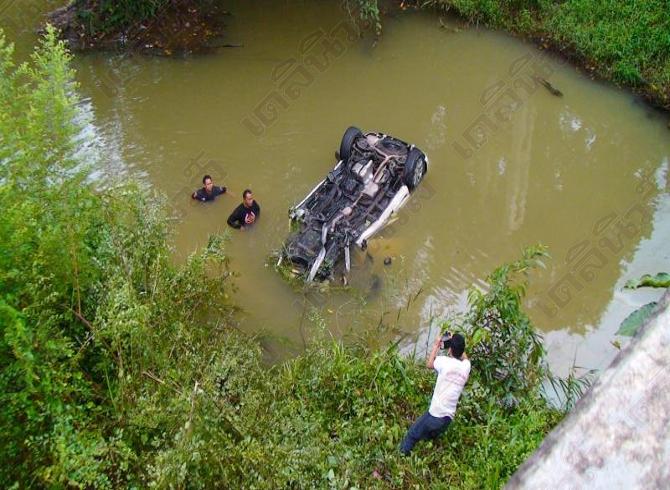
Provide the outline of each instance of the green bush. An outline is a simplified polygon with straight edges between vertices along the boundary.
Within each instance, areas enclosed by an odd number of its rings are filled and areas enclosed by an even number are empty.
[[[80,134],[86,121],[77,105],[76,86],[66,50],[50,28],[29,63],[14,66],[11,47],[0,37],[2,155],[0,173],[0,205],[3,210],[0,226],[0,317],[3,326],[0,341],[0,419],[2,431],[0,482],[37,481],[43,485],[112,486],[137,479],[145,464],[137,454],[154,439],[155,430],[164,430],[161,420],[171,421],[170,410],[182,402],[181,397],[161,398],[157,390],[147,390],[147,373],[170,374],[176,384],[202,370],[227,342],[210,342],[233,308],[225,301],[229,285],[221,239],[213,238],[205,251],[191,258],[185,267],[175,269],[169,263],[168,222],[159,201],[149,199],[131,185],[97,193],[88,180],[89,162],[81,161]],[[150,400],[171,405],[149,406],[160,417],[152,418],[143,409]]]

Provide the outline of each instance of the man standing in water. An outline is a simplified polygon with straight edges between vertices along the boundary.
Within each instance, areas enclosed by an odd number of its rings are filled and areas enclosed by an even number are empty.
[[[212,179],[210,175],[205,175],[202,180],[203,184],[202,188],[195,191],[192,195],[192,199],[194,199],[202,202],[211,201],[215,200],[217,196],[226,193],[227,189],[224,185],[224,187],[214,186]]]
[[[228,225],[236,229],[244,229],[254,224],[260,215],[260,207],[257,202],[253,199],[252,191],[249,188],[243,191],[243,202],[232,212],[227,221]]]
[[[458,334],[453,335],[448,334],[444,337],[438,336],[426,363],[428,369],[435,369],[438,375],[429,409],[410,428],[401,444],[400,448],[401,454],[408,455],[419,440],[436,438],[444,432],[454,417],[458,401],[463,388],[468,379],[471,367],[470,362],[464,352],[465,348],[465,341],[462,335]],[[443,339],[445,343],[445,348],[448,347],[447,356],[436,356]]]

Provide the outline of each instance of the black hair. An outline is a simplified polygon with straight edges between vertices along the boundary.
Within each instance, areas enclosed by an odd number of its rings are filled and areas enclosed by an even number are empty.
[[[212,180],[212,177],[208,174],[207,174],[203,177],[202,182],[204,186],[206,181],[208,179]]]
[[[247,195],[252,193],[253,192],[249,189],[245,189],[243,192],[243,199],[246,198]]]
[[[460,334],[457,333],[452,335],[450,342],[450,347],[452,356],[458,359],[460,359],[464,352],[465,348],[465,341],[464,337]]]

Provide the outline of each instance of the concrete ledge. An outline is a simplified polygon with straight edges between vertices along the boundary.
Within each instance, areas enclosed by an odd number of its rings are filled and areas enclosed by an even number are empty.
[[[661,299],[656,310],[627,347],[621,351],[571,413],[550,433],[532,456],[519,468],[506,485],[507,489],[556,489],[670,488],[670,289]]]

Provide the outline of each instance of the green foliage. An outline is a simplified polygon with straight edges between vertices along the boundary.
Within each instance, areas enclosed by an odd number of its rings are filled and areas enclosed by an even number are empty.
[[[381,16],[378,0],[342,0],[344,6],[354,20],[359,21],[363,28],[373,28],[377,35],[381,34],[382,29]]]
[[[447,436],[437,441],[417,446],[413,458],[400,457],[398,446],[410,424],[426,409],[434,382],[434,375],[411,359],[403,358],[394,347],[386,351],[372,351],[324,341],[314,343],[303,356],[286,364],[278,374],[278,384],[274,387],[271,425],[280,423],[281,429],[271,433],[271,439],[279,448],[272,453],[281,459],[278,463],[279,473],[272,482],[273,487],[307,486],[344,488],[355,485],[359,488],[380,487],[403,488],[441,486],[448,485],[469,488],[501,486],[521,462],[533,451],[548,429],[560,419],[560,412],[549,409],[542,399],[526,397],[512,414],[493,402],[474,371],[462,399],[458,415]],[[480,410],[487,415],[480,419],[475,416]]]
[[[550,2],[543,0],[515,0],[503,2],[496,0],[428,0],[424,5],[440,8],[446,10],[454,10],[471,22],[496,27],[531,29],[535,28],[537,13],[548,6]]]
[[[583,54],[606,66],[609,73],[615,80],[629,84],[636,84],[647,78],[651,82],[669,84],[670,80],[654,80],[659,70],[670,65],[670,17],[667,2],[660,0],[652,0],[639,3],[624,3],[613,0],[571,0],[556,7],[553,16],[547,16],[548,29],[561,40],[573,45]]]
[[[622,322],[616,334],[624,336],[633,336],[639,329],[642,325],[651,315],[657,306],[657,302],[651,302],[637,309],[627,316]]]
[[[2,160],[0,179],[0,205],[3,210],[0,226],[0,318],[3,324],[0,339],[0,422],[2,431],[0,482],[32,481],[44,486],[79,486],[114,487],[133,480],[141,447],[135,440],[149,437],[142,427],[161,428],[160,418],[150,420],[146,405],[165,419],[180,400],[161,398],[146,388],[146,372],[173,375],[172,382],[190,381],[194,373],[205,375],[215,352],[221,353],[221,344],[211,341],[231,311],[225,300],[228,284],[225,257],[220,239],[213,239],[202,254],[192,257],[183,269],[170,266],[166,219],[161,205],[130,185],[102,193],[96,192],[87,181],[89,163],[79,159],[80,132],[86,121],[79,110],[70,57],[51,27],[29,63],[14,66],[11,49],[0,36]]]
[[[656,302],[651,302],[637,309],[627,316],[622,322],[617,332],[617,335],[628,336],[633,336],[639,329],[642,325],[651,315],[655,309],[657,304]],[[665,272],[661,272],[654,275],[646,274],[640,278],[627,281],[624,287],[626,289],[635,289],[643,287],[662,288],[670,287],[670,274]]]
[[[556,399],[560,401],[566,411],[572,410],[577,401],[582,397],[584,393],[592,384],[595,379],[596,371],[592,369],[586,371],[580,375],[576,374],[578,370],[585,370],[573,364],[566,378],[561,378],[550,375],[548,380]]]
[[[74,6],[78,20],[85,27],[88,34],[104,33],[112,31],[128,29],[138,23],[155,16],[169,2],[165,0],[100,0],[96,1],[86,0],[74,0]]]
[[[48,29],[45,38],[29,62],[16,67],[11,59],[13,50],[0,35],[0,50],[2,75],[0,134],[2,134],[0,178],[0,207],[3,211],[0,223],[0,309],[2,317],[2,337],[0,341],[0,402],[3,407],[0,417],[5,437],[0,452],[4,462],[0,479],[6,482],[10,472],[37,472],[44,482],[63,482],[62,475],[51,467],[58,453],[71,464],[88,463],[92,457],[91,446],[95,437],[82,425],[82,443],[68,454],[62,443],[75,424],[87,419],[95,409],[86,402],[92,395],[91,385],[77,368],[78,358],[72,339],[82,334],[81,326],[72,321],[71,306],[79,306],[84,289],[83,282],[96,279],[90,265],[91,227],[95,214],[90,193],[81,185],[85,176],[85,165],[74,157],[76,136],[80,128],[76,121],[76,89],[68,63],[70,57],[52,29]]]
[[[488,24],[494,24],[499,22],[504,15],[499,2],[490,0],[455,0],[448,2],[439,2],[438,4],[448,9],[452,8],[472,22],[482,22]]]
[[[670,274],[665,272],[661,272],[652,276],[649,274],[645,274],[640,278],[636,280],[634,279],[627,281],[624,287],[627,289],[635,289],[643,287],[664,288],[670,287]]]
[[[541,259],[547,256],[545,247],[540,245],[524,250],[522,258],[514,262],[499,267],[487,278],[488,288],[485,292],[478,289],[471,289],[469,296],[470,309],[462,326],[468,335],[473,367],[481,376],[484,384],[495,392],[503,404],[516,404],[519,397],[533,393],[548,373],[544,360],[545,353],[540,336],[533,328],[527,315],[522,308],[521,302],[527,287],[527,275],[530,269],[541,264]]]

